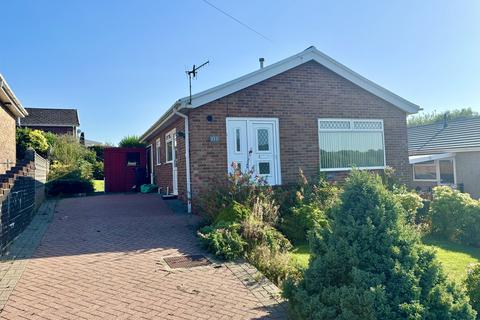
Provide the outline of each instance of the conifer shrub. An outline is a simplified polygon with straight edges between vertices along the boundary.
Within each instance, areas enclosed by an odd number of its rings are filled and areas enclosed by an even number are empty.
[[[465,286],[467,294],[470,299],[470,303],[475,310],[479,313],[480,311],[480,264],[474,264],[470,269],[467,274],[467,278],[465,280]]]
[[[331,231],[324,229],[313,238],[311,262],[302,279],[297,283],[289,280],[284,287],[284,294],[289,300],[291,314],[294,319],[469,319],[475,319],[475,312],[470,305],[465,294],[447,280],[433,252],[422,245],[418,235],[405,220],[405,212],[392,193],[386,189],[377,175],[354,170],[346,182],[341,198],[341,202],[333,210],[334,219],[331,224]]]

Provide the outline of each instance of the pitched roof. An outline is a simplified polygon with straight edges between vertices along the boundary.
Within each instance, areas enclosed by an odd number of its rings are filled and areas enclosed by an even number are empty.
[[[315,61],[346,79],[350,81],[369,92],[383,99],[402,110],[408,113],[415,113],[419,111],[420,107],[406,100],[382,87],[367,79],[343,65],[321,52],[313,46],[311,46],[302,52],[260,69],[233,80],[212,88],[193,95],[192,95],[190,104],[190,97],[185,97],[178,100],[165,112],[163,116],[144,133],[141,137],[142,141],[144,140],[167,120],[169,119],[174,109],[191,108],[196,108],[223,97],[260,82],[298,66],[309,61]]]
[[[28,112],[28,116],[21,120],[21,125],[30,126],[28,125],[35,126],[80,126],[77,109],[65,109],[43,108],[25,108]]]
[[[473,148],[480,148],[480,116],[473,118],[467,118],[452,120],[448,121],[445,126],[444,122],[426,125],[416,126],[408,128],[408,145],[410,154],[418,154],[430,152],[453,152],[466,151]]]

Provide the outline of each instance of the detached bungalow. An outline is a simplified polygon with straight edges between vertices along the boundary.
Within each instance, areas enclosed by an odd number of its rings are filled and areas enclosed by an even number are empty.
[[[411,169],[408,160],[406,115],[419,111],[418,106],[398,96],[363,77],[327,56],[313,46],[300,53],[229,82],[177,101],[141,136],[141,140],[147,143],[148,164],[152,182],[157,184],[162,190],[177,195],[186,202],[190,211],[192,203],[201,193],[215,188],[217,182],[225,177],[233,162],[237,162],[242,170],[253,169],[255,173],[265,178],[272,185],[295,183],[301,168],[308,177],[316,177],[323,171],[329,179],[341,179],[354,166],[365,169],[380,170],[390,166],[394,168],[400,180],[406,183],[411,182]]]
[[[413,167],[413,186],[420,190],[429,191],[436,185],[450,185],[471,194],[475,198],[480,198],[480,117],[447,121],[433,124],[412,127],[408,128],[410,162]]]

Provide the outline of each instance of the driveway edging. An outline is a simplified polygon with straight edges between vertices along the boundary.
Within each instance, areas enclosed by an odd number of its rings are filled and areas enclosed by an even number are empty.
[[[34,216],[32,220],[25,230],[10,244],[5,255],[0,258],[0,312],[2,311],[10,296],[21,277],[30,258],[40,243],[49,225],[53,218],[57,200],[46,200],[41,206]]]

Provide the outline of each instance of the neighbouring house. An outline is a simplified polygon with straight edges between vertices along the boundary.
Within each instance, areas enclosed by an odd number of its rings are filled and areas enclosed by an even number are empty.
[[[418,106],[398,96],[361,76],[314,48],[310,47],[300,53],[265,67],[262,58],[260,69],[239,78],[199,93],[178,100],[140,137],[147,145],[148,168],[153,168],[150,173],[152,183],[156,183],[162,192],[169,190],[187,203],[191,211],[191,202],[204,192],[211,190],[232,171],[231,162],[236,162],[241,170],[252,170],[273,185],[290,184],[298,181],[300,168],[307,177],[315,178],[322,172],[331,180],[342,179],[353,166],[364,169],[381,170],[388,166],[393,167],[402,183],[410,183],[412,175],[408,157],[406,116],[419,110]]]
[[[39,108],[26,108],[28,115],[20,121],[20,126],[34,129],[38,129],[47,132],[51,132],[57,134],[68,134],[77,137],[77,128],[80,126],[78,112],[76,109]]]
[[[2,75],[0,75],[0,174],[4,173],[16,164],[16,127],[18,120],[28,115],[28,113],[17,98]]]
[[[450,185],[471,194],[475,198],[480,198],[480,117],[444,121],[439,123],[417,126],[408,128],[409,158],[413,168],[413,184],[417,189],[429,192],[436,185]]]

